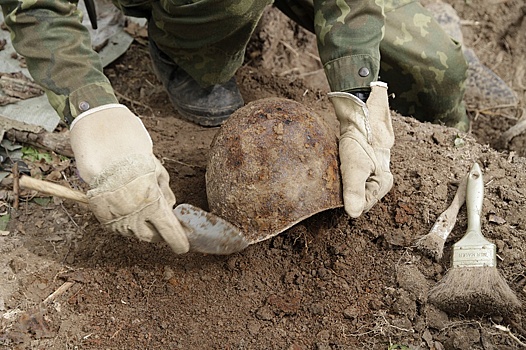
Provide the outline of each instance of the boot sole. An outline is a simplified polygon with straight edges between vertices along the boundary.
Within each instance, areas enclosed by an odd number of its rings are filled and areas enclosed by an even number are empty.
[[[222,125],[230,116],[234,111],[243,106],[242,104],[237,108],[228,113],[223,114],[219,115],[197,115],[188,111],[181,107],[170,97],[172,104],[176,110],[180,115],[182,119],[204,127],[218,127]]]

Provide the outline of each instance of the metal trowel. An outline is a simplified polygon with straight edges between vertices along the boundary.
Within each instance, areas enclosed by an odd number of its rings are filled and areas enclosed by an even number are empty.
[[[228,255],[243,250],[251,244],[237,227],[216,215],[189,204],[180,204],[174,209],[174,213],[186,230],[191,249],[203,253],[221,255]]]
[[[227,221],[217,216],[199,208],[188,204],[180,204],[174,209],[174,213],[185,228],[190,247],[190,251],[209,254],[225,255],[240,251],[247,247],[249,243],[239,229]],[[22,175],[19,180],[20,187],[41,192],[46,194],[76,201],[81,203],[88,204],[88,199],[87,195],[81,192],[64,186]],[[163,237],[168,244],[171,245],[171,237]]]

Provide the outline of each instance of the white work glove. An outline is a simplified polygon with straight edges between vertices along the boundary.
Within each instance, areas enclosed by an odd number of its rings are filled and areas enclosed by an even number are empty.
[[[169,186],[169,174],[153,154],[151,138],[139,118],[123,105],[111,104],[89,110],[76,118],[71,126],[71,144],[80,176],[89,184],[91,189],[87,193],[90,207],[97,219],[109,230],[127,236],[133,236],[143,241],[154,242],[165,240],[176,253],[181,254],[189,251],[189,244],[184,229],[172,211],[175,201],[175,197]]]
[[[372,82],[370,95],[365,103],[352,94],[343,92],[332,92],[328,95],[334,107],[336,115],[340,123],[340,132],[339,151],[343,188],[343,193],[345,210],[351,217],[356,218],[371,208],[384,196],[388,193],[393,184],[393,177],[390,171],[390,150],[394,143],[394,136],[388,102],[387,84],[382,82]]]

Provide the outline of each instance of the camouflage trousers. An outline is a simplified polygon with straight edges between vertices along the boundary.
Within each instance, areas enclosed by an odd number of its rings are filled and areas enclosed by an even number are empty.
[[[389,84],[390,100],[390,107],[405,116],[413,116],[419,120],[443,124],[465,131],[469,130],[469,120],[467,116],[464,102],[465,84],[468,66],[461,49],[461,45],[446,34],[431,14],[415,0],[386,0],[384,5],[385,17],[385,34],[380,44],[381,60],[379,79]],[[292,19],[310,31],[315,33],[314,22],[314,11],[312,11],[312,0],[276,0],[275,5]],[[324,47],[319,45],[320,56],[323,56]],[[331,87],[335,85],[330,80],[328,76]],[[338,79],[347,79],[344,75]]]
[[[415,0],[387,0],[382,14],[382,6],[372,1],[345,2],[350,6],[360,6],[360,14],[369,13],[348,26],[327,25],[323,13],[323,6],[312,0],[275,0],[273,4],[292,19],[307,29],[317,34],[319,53],[332,91],[347,91],[363,88],[371,81],[379,79],[389,84],[391,108],[404,115],[413,116],[419,120],[445,124],[465,131],[470,127],[463,100],[467,70],[467,63],[462,53],[460,44],[448,36],[430,14]],[[114,0],[115,4],[127,15],[149,18],[149,35],[165,53],[204,86],[224,82],[231,78],[243,62],[245,48],[265,8],[273,0],[203,0],[194,2],[182,0]],[[335,68],[330,63],[346,55],[367,58],[359,65],[365,65],[372,73],[364,80],[351,72],[358,71],[347,61]],[[341,3],[335,0],[325,2]]]
[[[413,116],[420,120],[443,124],[465,131],[469,129],[469,119],[467,115],[464,100],[465,87],[468,65],[462,51],[461,45],[446,34],[431,14],[416,1],[397,8],[390,8],[386,5],[386,27],[385,36],[380,46],[381,56],[380,79],[389,83],[389,91],[395,95],[390,100],[391,108],[406,116]]]

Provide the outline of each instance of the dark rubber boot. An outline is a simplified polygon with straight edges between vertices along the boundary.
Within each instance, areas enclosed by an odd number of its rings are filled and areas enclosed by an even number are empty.
[[[469,65],[468,72],[468,77],[466,81],[466,101],[471,104],[481,109],[493,106],[517,106],[519,101],[517,96],[513,90],[497,75],[489,68],[482,64],[473,50],[469,49],[463,51]]]
[[[150,39],[149,41],[150,53],[154,70],[158,78],[160,79],[168,94],[171,102],[184,119],[202,126],[212,127],[219,126],[236,110],[245,104],[240,93],[234,78],[225,83],[203,88],[189,75],[172,61],[167,55],[160,51],[156,44]]]

